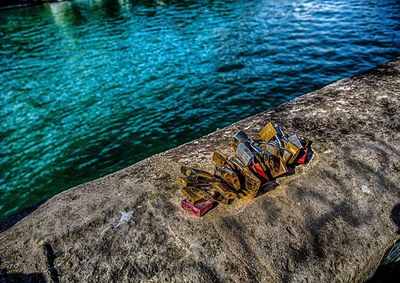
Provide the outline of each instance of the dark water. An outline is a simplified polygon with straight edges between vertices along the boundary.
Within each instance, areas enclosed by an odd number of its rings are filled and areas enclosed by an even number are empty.
[[[319,88],[329,83],[370,68],[400,55],[400,1],[347,1],[265,1],[103,1],[68,2],[0,12],[0,218],[70,187],[120,169],[146,157],[191,140],[253,114],[272,108],[297,96]]]

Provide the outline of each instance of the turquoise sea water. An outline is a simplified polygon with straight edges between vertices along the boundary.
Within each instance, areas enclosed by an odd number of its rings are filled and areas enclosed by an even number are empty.
[[[160,152],[196,138],[256,113],[270,109],[295,97],[319,88],[332,82],[375,66],[400,55],[400,1],[358,1],[354,0],[340,1],[271,1],[264,0],[240,1],[144,1],[80,0],[0,12],[0,219],[26,206],[50,197],[65,189],[125,167],[155,153]]]

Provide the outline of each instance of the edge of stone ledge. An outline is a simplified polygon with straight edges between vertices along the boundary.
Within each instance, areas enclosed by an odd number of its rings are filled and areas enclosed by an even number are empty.
[[[274,113],[295,103],[313,96],[321,91],[341,85],[352,79],[372,72],[372,71],[380,69],[395,62],[400,61],[400,57],[396,57],[377,66],[355,74],[345,78],[340,79],[315,90],[298,96],[275,107],[255,114],[235,122],[227,126],[215,130],[198,138],[194,139],[172,148],[152,155],[123,168],[105,175],[64,190],[47,199],[38,202],[23,208],[23,209],[10,215],[5,218],[0,220],[0,233],[9,228],[11,222],[12,226],[31,214],[37,210],[41,210],[45,204],[54,198],[62,195],[72,190],[79,190],[87,184],[97,180],[99,180],[117,175],[130,168],[135,168],[145,166],[153,159],[165,155],[169,154],[182,148],[190,145],[194,145],[210,136],[216,135],[225,131],[230,128],[238,127],[237,125],[242,124],[249,120],[253,120],[256,117]],[[69,0],[48,0],[41,3],[65,2]]]
[[[323,209],[322,219],[319,214],[311,215],[311,222],[304,221],[301,227],[308,227],[303,232],[311,242],[307,249],[311,252],[312,260],[308,261],[309,271],[316,275],[320,273],[313,270],[313,260],[318,257],[319,250],[314,249],[314,244],[325,245],[325,252],[335,251],[335,244],[330,244],[330,237],[337,227],[342,227],[347,234],[345,238],[338,237],[334,243],[344,243],[343,240],[354,239],[354,244],[358,245],[351,256],[358,256],[363,258],[363,263],[346,269],[340,260],[340,265],[331,265],[327,278],[339,270],[343,271],[347,282],[360,282],[372,276],[393,240],[399,237],[398,233],[387,229],[395,224],[400,227],[388,214],[392,208],[393,196],[398,195],[391,185],[390,180],[398,185],[398,177],[393,168],[385,171],[389,177],[388,182],[382,181],[381,176],[372,169],[379,168],[379,159],[370,159],[365,164],[357,158],[345,158],[350,153],[357,153],[358,145],[363,143],[363,139],[367,139],[376,150],[372,152],[372,158],[377,151],[379,158],[380,141],[385,142],[398,148],[398,140],[400,128],[400,124],[389,122],[397,118],[396,108],[388,108],[386,104],[390,102],[397,107],[399,101],[398,96],[400,65],[400,57],[384,64],[350,77],[339,80],[312,92],[308,93],[282,104],[275,108],[243,119],[225,127],[166,151],[151,156],[122,169],[66,190],[50,198],[44,203],[26,215],[21,214],[21,218],[10,227],[11,229],[5,233],[0,230],[0,236],[14,240],[22,230],[35,224],[35,220],[39,216],[47,214],[51,228],[54,223],[54,211],[67,212],[69,196],[82,195],[85,201],[80,203],[83,207],[96,198],[95,192],[102,196],[104,201],[108,201],[108,193],[119,189],[115,185],[125,186],[125,193],[133,189],[137,190],[132,194],[144,189],[144,193],[149,199],[155,195],[153,188],[165,188],[167,192],[161,196],[174,202],[179,198],[176,190],[175,195],[169,191],[173,179],[161,177],[165,174],[173,176],[179,172],[179,165],[194,162],[206,170],[209,162],[209,157],[214,149],[220,149],[224,152],[230,150],[227,143],[234,132],[241,128],[247,131],[252,135],[256,133],[257,127],[269,120],[281,122],[285,125],[288,131],[298,129],[299,134],[311,135],[315,141],[317,155],[315,165],[322,164],[327,171],[319,170],[317,166],[316,171],[308,170],[310,180],[328,181],[321,188],[328,193],[330,188],[335,187],[336,192],[348,202],[350,203],[350,207],[345,206],[338,215],[330,212],[337,212],[337,204],[342,204],[342,200],[336,204],[330,202],[327,212]],[[378,189],[383,189],[382,198],[369,199],[370,196],[362,195],[360,188],[363,184],[369,185],[363,176],[355,173],[356,181],[348,186],[331,185],[331,183],[348,177],[343,173],[347,172],[346,168],[354,173],[360,168],[365,170],[365,174],[373,174],[373,183],[379,183]],[[373,205],[385,203],[385,219],[379,211],[372,223],[382,229],[380,234],[374,230],[366,231],[360,228],[358,222],[369,221],[366,214],[375,210],[364,209],[357,210],[370,201]],[[312,184],[308,187],[301,182],[302,178],[288,181],[298,182],[297,187],[292,185],[292,198],[284,204],[289,208],[297,207],[284,215],[290,217],[290,212],[296,209],[302,198],[295,193],[316,191],[318,196],[319,185]],[[267,206],[260,206],[261,201],[254,201],[252,210],[242,211],[244,216],[259,212]],[[356,143],[350,143],[351,147],[350,151],[345,149],[345,144],[335,138],[343,133],[348,142],[353,137],[357,138]],[[230,235],[233,229],[225,229],[230,222],[223,222],[227,219],[222,219],[218,226],[211,220],[211,227],[218,227]],[[275,201],[280,203],[283,198],[274,200],[273,194],[266,192],[263,204],[271,204]],[[318,226],[321,220],[326,219],[325,215],[340,220],[334,224]],[[325,231],[320,238],[314,238],[313,233],[313,223]],[[331,165],[328,161],[332,161],[335,156],[343,159],[345,165],[341,167]],[[357,196],[364,196],[362,204],[351,199],[347,200],[348,195],[344,191]],[[275,271],[280,272],[286,268],[286,259],[280,259],[280,268],[274,268]],[[381,114],[387,112],[390,119],[385,122],[381,131]],[[290,240],[290,236],[280,233],[276,238],[282,240]],[[393,164],[398,162],[400,152],[390,159]],[[9,257],[12,258],[14,254],[21,246],[17,246],[14,250],[10,249]],[[41,244],[43,239],[41,234],[34,240],[36,244]],[[285,192],[289,186],[279,183],[281,188],[280,192]],[[362,247],[367,250],[366,256],[360,253],[358,247]],[[346,118],[342,116],[342,110],[352,114]],[[285,225],[294,225],[291,223],[287,223],[278,228],[285,232]],[[338,155],[332,154],[332,146],[338,150]],[[355,127],[354,135],[348,131],[349,127]],[[59,228],[64,231],[65,223],[59,223]],[[155,186],[147,188],[147,183],[153,182]],[[120,193],[113,199],[120,202]],[[117,209],[125,209],[127,204],[123,204]],[[265,227],[272,227],[267,219]],[[315,212],[319,209],[318,204],[314,204]],[[287,282],[288,277],[282,277],[282,282]],[[372,121],[373,128],[368,126],[368,121]],[[27,233],[24,237],[29,238],[31,234]],[[372,252],[370,242],[374,243]],[[365,112],[365,105],[369,105],[366,110],[371,110]],[[372,103],[376,99],[377,107]],[[332,172],[339,172],[335,175],[331,176]],[[238,254],[229,250],[234,256]],[[332,193],[333,201],[337,200]],[[346,215],[350,215],[350,219],[346,219]],[[106,189],[104,195],[101,189]],[[220,230],[214,230],[219,235]],[[58,237],[54,235],[53,242]],[[324,262],[329,263],[329,257]],[[384,223],[380,226],[377,221]],[[141,186],[132,186],[137,183]],[[351,260],[347,263],[356,263]],[[369,112],[374,115],[369,117]],[[166,220],[161,216],[161,221]],[[167,221],[169,226],[172,221]],[[258,236],[258,240],[264,238]],[[263,254],[264,258],[269,255]],[[359,127],[355,125],[365,125]],[[136,230],[132,230],[134,235]],[[270,262],[275,262],[275,258]],[[356,229],[357,233],[353,233]]]

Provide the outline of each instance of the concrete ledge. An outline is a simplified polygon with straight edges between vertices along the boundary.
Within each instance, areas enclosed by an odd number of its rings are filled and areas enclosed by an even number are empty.
[[[385,65],[355,77],[339,81],[315,92],[300,97],[271,111],[251,117],[202,138],[149,158],[123,170],[66,191],[50,199],[29,215],[0,234],[0,249],[2,276],[7,279],[16,276],[65,282],[111,281],[192,282],[362,282],[372,275],[387,248],[399,239],[398,228],[391,218],[392,209],[400,202],[400,58]],[[313,140],[314,160],[308,166],[299,166],[296,175],[278,179],[277,187],[248,203],[238,202],[229,207],[220,205],[201,219],[190,217],[179,209],[180,194],[174,180],[179,174],[179,165],[196,165],[205,169],[211,169],[210,159],[214,148],[230,154],[229,143],[233,134],[241,128],[253,135],[270,120],[278,121],[290,132],[296,132]],[[133,211],[132,222],[108,230],[111,224],[119,221],[119,211]]]

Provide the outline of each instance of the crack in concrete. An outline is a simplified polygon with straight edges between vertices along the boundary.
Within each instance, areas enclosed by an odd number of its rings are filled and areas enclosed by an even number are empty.
[[[59,282],[59,276],[58,271],[55,266],[54,262],[56,258],[53,248],[49,243],[47,243],[42,246],[44,254],[46,257],[47,266],[47,270],[49,271],[52,282],[57,283]]]

